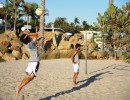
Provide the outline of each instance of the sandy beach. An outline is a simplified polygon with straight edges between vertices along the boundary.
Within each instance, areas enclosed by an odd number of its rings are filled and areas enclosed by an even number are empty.
[[[85,71],[85,60],[81,60],[80,72],[78,78],[78,84],[76,87],[72,85],[73,68],[70,59],[55,59],[53,60],[42,60],[40,66],[39,71],[36,78],[34,80],[24,87],[20,93],[19,100],[130,100],[130,64],[124,63],[123,61],[107,60],[88,60],[87,63],[88,69],[88,73],[86,76]],[[26,74],[24,72],[28,62],[27,60],[17,60],[19,61],[14,61],[0,62],[0,100],[16,100],[15,94],[15,90],[17,86],[21,82],[23,78]]]

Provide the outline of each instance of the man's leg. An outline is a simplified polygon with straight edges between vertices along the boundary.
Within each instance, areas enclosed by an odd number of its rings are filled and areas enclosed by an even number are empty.
[[[16,92],[16,96],[18,96],[21,89],[27,84],[34,79],[35,76],[34,73],[31,73],[31,75],[27,75],[23,80],[19,86],[17,88]]]
[[[75,73],[74,71],[73,80],[73,84],[75,84]]]
[[[80,72],[74,72],[73,81],[73,82],[76,86],[77,82],[76,84],[77,77],[79,73]]]

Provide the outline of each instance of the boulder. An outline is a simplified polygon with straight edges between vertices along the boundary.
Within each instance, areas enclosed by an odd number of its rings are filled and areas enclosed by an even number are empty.
[[[6,34],[0,34],[0,41],[10,41],[11,40],[9,36]]]
[[[23,47],[22,45],[21,49],[22,53],[26,53],[27,51],[24,45]]]
[[[7,61],[12,60],[16,60],[15,56],[14,56],[10,53],[5,53],[2,58]]]
[[[11,39],[18,38],[16,34],[12,31],[13,32],[11,32],[8,33],[7,31],[6,35]]]
[[[11,47],[12,51],[15,50],[20,52],[20,47],[18,46],[13,46]]]
[[[66,41],[62,40],[59,45],[58,48],[59,50],[70,49],[71,47],[71,43],[70,45],[69,41]]]
[[[69,42],[72,43],[77,42],[77,37],[76,39],[73,35],[71,38],[70,36]]]
[[[98,59],[103,58],[107,58],[107,53],[105,52],[98,52],[97,57]]]
[[[26,54],[29,58],[29,53],[26,49],[25,46],[22,46],[21,49],[22,54]]]
[[[23,54],[22,57],[22,59],[26,60],[30,59],[29,58],[27,54]]]
[[[1,53],[0,51],[0,57],[4,56],[3,55],[2,51]]]
[[[12,55],[16,57],[17,59],[21,59],[22,58],[22,54],[18,51],[17,50],[13,50],[12,53]]]
[[[98,53],[99,52],[96,51],[92,52],[92,56],[97,57]]]
[[[13,46],[16,46],[21,47],[22,45],[21,41],[18,39],[13,39],[11,42],[12,47]]]
[[[0,52],[4,54],[4,53],[8,51],[8,47],[11,45],[9,41],[0,41]]]

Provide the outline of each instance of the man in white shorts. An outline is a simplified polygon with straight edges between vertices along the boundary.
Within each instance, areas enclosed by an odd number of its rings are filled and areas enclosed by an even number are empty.
[[[80,64],[79,55],[81,45],[80,44],[76,44],[76,49],[73,53],[71,57],[72,63],[74,69],[73,82],[74,85],[78,85],[77,84],[76,80],[79,73],[79,68]]]
[[[24,86],[34,79],[35,76],[36,78],[36,74],[37,72],[39,67],[40,59],[38,49],[38,40],[42,39],[41,38],[37,39],[38,35],[38,33],[28,33],[30,34],[25,34],[21,35],[20,40],[24,43],[27,50],[30,54],[30,56],[29,60],[28,65],[25,71],[26,71],[27,75],[20,84],[17,88],[16,91],[16,96],[20,95],[19,94],[19,93]]]

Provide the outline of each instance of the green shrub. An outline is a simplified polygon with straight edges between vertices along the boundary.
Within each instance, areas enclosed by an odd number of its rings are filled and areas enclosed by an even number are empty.
[[[5,60],[1,58],[0,57],[0,62],[4,62]]]
[[[4,30],[0,30],[0,34],[4,33]]]

